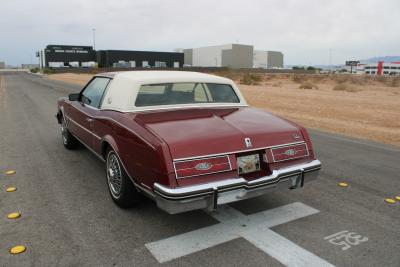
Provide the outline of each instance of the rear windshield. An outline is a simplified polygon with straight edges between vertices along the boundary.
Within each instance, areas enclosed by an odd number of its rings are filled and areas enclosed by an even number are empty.
[[[167,105],[183,104],[212,103],[240,103],[239,99],[234,90],[231,86],[226,84],[206,83],[164,83],[162,84],[156,84],[142,85],[140,88],[136,99],[135,106],[140,107],[146,106]]]

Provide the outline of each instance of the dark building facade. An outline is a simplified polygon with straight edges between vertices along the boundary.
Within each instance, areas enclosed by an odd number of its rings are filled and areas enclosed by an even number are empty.
[[[44,57],[45,67],[55,68],[64,67],[93,67],[94,62],[97,62],[98,67],[167,67],[171,68],[176,67],[182,67],[184,63],[184,54],[176,52],[164,52],[142,51],[112,50],[105,50],[95,51],[92,46],[57,45],[47,45],[44,51]]]
[[[92,46],[82,46],[60,45],[47,45],[44,51],[44,61],[46,67],[56,67],[54,66],[63,67],[67,67],[71,65],[71,62],[78,62],[81,67],[83,62],[92,62],[96,61],[96,52],[94,51]]]
[[[98,63],[99,67],[113,67],[115,63],[124,62],[130,62],[130,67],[171,67],[169,68],[178,67],[182,67],[184,62],[184,54],[176,52],[164,52],[142,51],[111,50],[101,50],[96,52],[96,60]]]

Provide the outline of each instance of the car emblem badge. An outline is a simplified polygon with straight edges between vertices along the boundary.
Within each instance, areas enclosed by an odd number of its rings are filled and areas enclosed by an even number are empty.
[[[298,152],[294,149],[289,149],[285,151],[284,154],[288,156],[292,156],[296,154]]]
[[[295,139],[299,139],[300,137],[300,135],[296,133],[292,134],[292,137]]]
[[[245,138],[244,141],[245,139],[245,144],[247,148],[251,148],[252,146],[252,144],[250,138]]]
[[[203,162],[198,164],[195,167],[196,170],[202,171],[211,169],[212,165],[212,164],[205,162]]]

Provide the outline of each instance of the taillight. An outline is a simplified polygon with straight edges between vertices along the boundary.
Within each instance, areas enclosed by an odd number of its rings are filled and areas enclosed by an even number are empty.
[[[271,150],[274,162],[278,162],[283,161],[299,158],[305,157],[309,155],[309,152],[306,143],[302,143],[298,144],[281,147],[272,148]]]
[[[214,173],[223,172],[233,170],[228,156],[217,156],[219,157],[214,157],[198,159],[183,161],[179,161],[174,163],[176,175],[177,178],[185,178],[189,177],[209,174]]]

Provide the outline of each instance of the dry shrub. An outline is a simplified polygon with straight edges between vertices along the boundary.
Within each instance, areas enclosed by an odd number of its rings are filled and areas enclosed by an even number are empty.
[[[378,75],[380,76],[376,76],[375,80],[382,83],[386,83],[386,79],[387,81],[386,77],[382,76]]]
[[[309,76],[314,83],[318,83],[327,79],[328,75],[324,74],[313,74],[315,75],[311,75]]]
[[[338,91],[355,92],[359,91],[356,87],[348,83],[340,83],[336,85],[333,88],[333,90]]]
[[[303,82],[299,87],[299,89],[318,89],[318,86],[310,82]]]
[[[275,82],[277,83],[273,83],[272,86],[273,87],[281,87],[282,86],[282,82]]]
[[[347,77],[346,77],[343,75],[331,75],[330,78],[334,81],[339,84],[347,82]]]
[[[386,86],[393,87],[399,87],[400,85],[400,76],[373,76],[365,75],[365,79],[368,81],[371,81],[378,82]]]
[[[295,74],[292,76],[292,81],[294,81],[296,83],[303,83],[306,79],[305,75]]]
[[[400,85],[400,76],[396,76],[394,77],[387,77],[386,83],[384,83],[388,86],[393,87],[399,87]]]
[[[364,75],[344,74],[335,74],[337,75],[332,75],[330,76],[332,80],[336,82],[338,84],[342,84],[342,83],[358,85],[364,85],[370,81],[369,77],[368,77]]]
[[[358,76],[353,75],[349,75],[348,80],[346,80],[350,83],[357,85],[365,85],[368,81],[368,79],[364,79],[366,78],[362,75],[356,75]]]
[[[263,75],[263,80],[265,81],[269,81],[275,78],[275,76],[270,74],[267,74]]]
[[[245,73],[240,81],[241,84],[250,85],[258,85],[262,80],[262,76],[258,74],[254,74],[246,73],[246,75]]]
[[[251,79],[255,82],[261,82],[263,80],[261,75],[259,74],[250,74]]]
[[[224,70],[218,71],[214,73],[213,74],[233,80],[239,80],[240,78],[240,74],[235,72],[232,72],[229,68],[228,70]]]
[[[275,78],[276,77],[280,79],[289,79],[293,76],[291,74],[287,74],[283,73],[284,74],[275,74]]]

